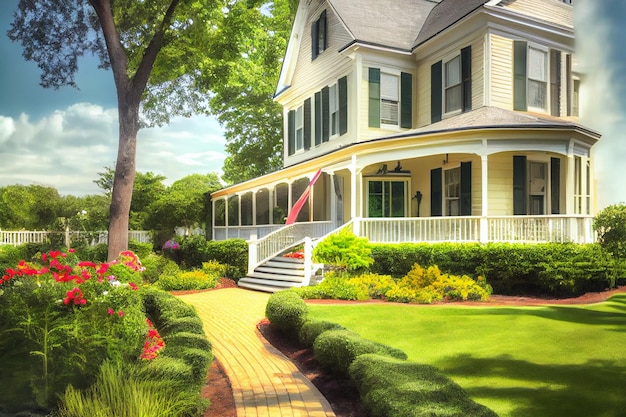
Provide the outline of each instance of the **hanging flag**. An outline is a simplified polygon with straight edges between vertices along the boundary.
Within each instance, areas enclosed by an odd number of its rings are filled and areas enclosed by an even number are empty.
[[[311,190],[317,180],[321,174],[321,169],[315,173],[309,184],[301,196],[294,205],[290,211],[288,217],[286,221],[286,225],[293,224],[296,220],[302,208],[307,201],[310,195]]]

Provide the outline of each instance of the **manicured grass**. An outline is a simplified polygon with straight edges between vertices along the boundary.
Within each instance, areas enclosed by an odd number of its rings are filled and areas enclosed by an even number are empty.
[[[581,306],[507,307],[457,306],[453,304],[440,306],[423,306],[392,304],[310,305],[310,317],[338,323],[366,338],[399,348],[408,354],[409,360],[434,365],[462,386],[474,400],[489,407],[502,417],[600,417],[626,416],[626,294],[618,294],[603,303]]]

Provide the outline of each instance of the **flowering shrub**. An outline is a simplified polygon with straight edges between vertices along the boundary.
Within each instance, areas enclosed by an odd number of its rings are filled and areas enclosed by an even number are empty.
[[[163,250],[174,250],[179,249],[179,245],[178,242],[172,239],[170,239],[165,242],[162,247]]]
[[[138,360],[142,354],[142,342],[149,330],[142,308],[141,298],[138,293],[141,265],[138,258],[131,252],[123,252],[115,262],[101,264],[89,261],[79,261],[73,251],[64,252],[52,251],[41,255],[40,261],[28,262],[22,259],[14,268],[8,268],[0,280],[0,332],[3,336],[0,345],[0,359],[3,371],[0,375],[0,386],[12,388],[0,390],[0,408],[22,407],[25,401],[44,408],[51,407],[68,384],[80,389],[93,382],[103,361],[110,360],[119,363],[131,363]]]
[[[304,259],[304,252],[302,251],[295,251],[283,255],[284,257],[291,258],[300,259]]]
[[[146,322],[148,326],[148,332],[143,346],[143,350],[140,356],[141,359],[148,360],[152,360],[156,358],[161,350],[165,347],[165,343],[151,321],[146,318]]]

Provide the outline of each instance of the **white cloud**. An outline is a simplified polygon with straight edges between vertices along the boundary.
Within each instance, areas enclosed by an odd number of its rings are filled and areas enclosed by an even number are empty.
[[[12,184],[37,184],[53,186],[62,194],[82,195],[101,193],[93,182],[105,166],[113,167],[116,159],[118,139],[117,110],[104,108],[91,103],[77,103],[64,109],[56,110],[38,120],[31,120],[27,113],[15,118],[0,116],[0,142],[2,146],[0,186]],[[167,127],[142,130],[138,135],[137,158],[137,171],[142,172],[153,172],[167,177],[167,184],[193,173],[220,172],[225,158],[224,141],[220,127],[214,119],[202,116],[197,116],[189,119],[176,119]]]

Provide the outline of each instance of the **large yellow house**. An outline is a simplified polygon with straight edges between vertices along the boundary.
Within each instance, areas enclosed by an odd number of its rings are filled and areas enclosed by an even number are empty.
[[[576,71],[572,1],[554,0],[300,0],[275,96],[284,109],[284,169],[213,193],[213,239],[240,237],[250,241],[250,276],[239,284],[269,290],[308,283],[310,272],[310,247],[317,239],[345,225],[374,242],[498,242],[593,241],[594,235],[591,226],[594,191],[592,148],[601,136],[578,123],[581,78]],[[304,279],[281,279],[273,257],[302,242],[306,242]],[[294,225],[281,224],[318,171],[322,171]]]

